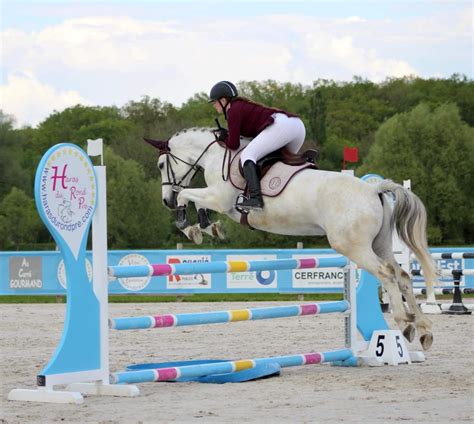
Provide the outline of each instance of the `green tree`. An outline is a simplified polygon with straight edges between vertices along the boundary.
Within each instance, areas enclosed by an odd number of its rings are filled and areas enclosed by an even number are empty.
[[[105,121],[118,121],[124,119],[120,114],[120,110],[115,107],[95,107],[76,105],[76,106],[68,108],[61,112],[56,112],[40,123],[34,137],[31,141],[31,147],[37,154],[41,155],[50,147],[61,142],[72,142],[84,145],[86,140],[82,137],[87,137],[92,138],[96,136],[105,138],[110,134],[99,133],[95,127],[98,123]],[[104,125],[100,130],[104,131],[109,128]],[[91,132],[87,133],[86,128],[91,128]],[[117,130],[112,129],[112,133]]]
[[[463,243],[474,240],[474,218],[472,212],[474,205],[474,168],[471,161],[474,156],[474,130],[461,120],[458,107],[452,104],[444,104],[432,110],[427,104],[420,104],[409,112],[397,114],[381,126],[376,135],[375,140],[364,166],[359,169],[357,173],[375,172],[399,182],[410,177],[414,190],[424,202],[428,210],[429,226],[429,234],[432,242],[451,243]]]
[[[169,243],[174,226],[171,222],[172,216],[164,208],[161,203],[161,192],[159,182],[155,180],[146,181],[143,169],[139,164],[132,160],[122,158],[113,152],[109,147],[105,149],[105,163],[107,167],[107,192],[108,214],[108,239],[110,248],[160,248]]]
[[[380,86],[378,97],[392,106],[396,113],[405,112],[413,108],[421,102],[427,103],[434,108],[448,102],[454,103],[458,106],[460,115],[463,120],[471,126],[474,126],[474,82],[463,75],[457,74],[453,74],[450,78],[444,79],[435,78],[427,79],[416,77],[390,78],[383,82]]]
[[[267,80],[262,82],[250,81],[252,82],[239,82],[238,87],[242,96],[247,97],[255,101],[272,107],[279,108],[301,115],[307,116],[310,109],[310,99],[305,95],[308,88],[300,84],[282,83],[272,80]]]
[[[41,224],[40,219],[36,210],[34,200],[28,196],[25,192],[15,187],[13,187],[9,193],[4,197],[0,204],[0,233],[4,233],[0,242],[3,249],[10,249],[19,250],[22,244],[27,243],[36,242]]]
[[[181,107],[177,113],[176,130],[194,127],[208,127],[215,128],[216,126],[214,121],[217,116],[217,114],[213,106],[208,103],[208,95],[204,93],[197,93],[186,101]],[[224,125],[223,119],[221,117],[221,124]]]
[[[164,104],[160,99],[144,96],[141,101],[130,101],[122,108],[122,112],[125,117],[136,125],[141,128],[144,136],[151,137],[165,137],[176,131],[180,128],[176,126],[176,120],[179,119],[178,115],[178,111],[172,104],[165,102]]]
[[[316,89],[313,94],[311,98],[311,110],[309,120],[310,128],[310,132],[317,143],[321,148],[326,142],[327,137],[326,134],[326,101],[323,94],[322,90]]]
[[[14,118],[6,115],[0,109],[0,200],[10,191],[12,187],[17,187],[27,191],[32,183],[29,172],[25,172],[26,164],[23,163],[24,139],[23,135],[25,131],[13,130]]]
[[[6,217],[1,214],[0,215],[0,249],[4,250],[8,248],[9,241],[9,232],[8,230]]]
[[[131,132],[133,128],[133,123],[128,122],[122,117],[118,108],[114,107],[94,107],[77,105],[66,109],[61,112],[55,112],[39,124],[38,128],[31,131],[23,145],[23,163],[28,165],[27,170],[29,174],[28,179],[33,182],[35,171],[41,157],[52,146],[62,142],[70,142],[85,148],[87,139],[103,138],[109,145],[119,144],[122,137]]]
[[[320,165],[322,169],[340,170],[343,154],[343,146],[359,147],[361,157],[364,157],[373,141],[373,134],[382,122],[393,114],[393,109],[386,100],[378,97],[379,86],[372,82],[355,77],[353,81],[345,83],[328,80],[318,80],[314,82],[312,92],[312,108],[310,120],[310,132],[317,132],[315,137],[320,149]],[[324,116],[324,130],[323,143],[320,142],[321,136],[317,137],[321,132],[321,116]],[[314,97],[316,92],[318,97]],[[324,115],[321,110],[322,106]]]
[[[321,148],[319,163],[320,169],[327,170],[336,171],[336,172],[340,171],[342,167],[343,157],[343,150],[345,146],[353,146],[353,142],[339,136],[332,134],[330,134],[325,143]]]
[[[416,77],[392,78],[378,84],[357,77],[348,82],[317,80],[310,87],[286,82],[266,81],[242,81],[237,85],[242,95],[262,103],[298,114],[305,123],[307,131],[306,148],[320,148],[320,169],[340,170],[344,146],[358,146],[363,165],[357,173],[378,172],[399,181],[411,177],[414,189],[425,200],[429,213],[431,242],[473,242],[472,191],[472,128],[474,124],[474,82],[465,76],[456,74],[446,79],[424,79]],[[31,197],[36,168],[41,157],[49,147],[68,140],[85,148],[87,138],[103,138],[108,149],[106,158],[112,185],[109,191],[113,214],[110,218],[113,234],[111,246],[157,247],[183,241],[183,237],[174,227],[174,215],[161,206],[161,193],[156,165],[157,151],[143,141],[144,136],[165,140],[179,130],[192,127],[213,127],[216,114],[205,93],[196,93],[179,107],[148,96],[121,107],[94,107],[78,105],[52,114],[36,128],[14,129],[14,119],[0,112],[0,204],[14,187]],[[294,239],[243,230],[239,225],[228,222],[230,242],[208,241],[213,245],[243,247],[294,246]],[[15,244],[9,235],[12,228],[0,210],[0,238],[12,248]],[[37,241],[44,243],[52,239],[43,227],[37,234]]]

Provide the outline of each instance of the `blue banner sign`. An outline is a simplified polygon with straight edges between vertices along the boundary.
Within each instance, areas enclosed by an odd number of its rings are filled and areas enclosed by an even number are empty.
[[[340,268],[304,269],[217,274],[197,274],[193,275],[121,278],[109,281],[109,294],[158,294],[167,295],[205,293],[342,293],[344,273]],[[59,252],[0,252],[0,295],[66,295],[67,281],[64,264]],[[126,265],[171,264],[199,262],[250,260],[252,261],[295,258],[302,259],[314,256],[323,257],[336,255],[332,249],[250,249],[248,250],[160,250],[108,251],[108,265]],[[444,269],[474,269],[474,259],[461,259],[447,260],[442,259],[439,264]],[[433,248],[431,252],[474,252],[474,248]],[[86,252],[86,270],[88,277],[92,281],[92,252]],[[465,276],[464,287],[474,287],[474,276]],[[414,277],[415,287],[422,287],[422,277]],[[441,284],[449,284],[447,279],[442,279]]]

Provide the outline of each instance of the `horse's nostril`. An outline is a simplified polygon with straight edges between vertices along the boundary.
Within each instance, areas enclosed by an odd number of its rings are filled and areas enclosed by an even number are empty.
[[[163,199],[163,204],[166,206],[168,206],[168,203],[166,199]]]

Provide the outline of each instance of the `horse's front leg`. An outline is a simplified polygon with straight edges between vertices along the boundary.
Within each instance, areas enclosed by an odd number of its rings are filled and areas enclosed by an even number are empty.
[[[196,188],[192,189],[184,189],[179,192],[177,199],[177,219],[176,226],[191,240],[198,244],[202,244],[202,229],[207,233],[209,231],[220,238],[223,238],[223,233],[221,229],[220,223],[211,223],[207,216],[205,209],[219,209],[218,199],[210,189],[206,188]],[[188,204],[190,201],[194,203],[198,210],[198,216],[200,223],[192,226],[187,219],[186,209]],[[203,212],[199,213],[201,209]]]
[[[201,244],[203,240],[202,234],[198,224],[191,225],[187,218],[187,206],[183,205],[184,206],[178,206],[176,210],[176,226],[179,230],[185,234],[188,239],[192,241],[196,244]]]
[[[199,226],[202,232],[206,233],[212,237],[216,237],[224,241],[225,236],[222,224],[219,220],[214,222],[209,218],[208,210],[204,208],[197,204],[195,204],[196,210],[197,208]]]

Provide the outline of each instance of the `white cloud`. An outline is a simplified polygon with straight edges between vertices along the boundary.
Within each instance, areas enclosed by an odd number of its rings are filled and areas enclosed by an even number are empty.
[[[366,22],[366,20],[358,16],[351,16],[347,18],[346,21],[352,23],[362,23]]]
[[[350,80],[355,74],[378,82],[388,77],[420,74],[418,67],[403,57],[416,58],[415,49],[423,50],[424,46],[439,43],[440,37],[448,45],[466,37],[469,32],[465,16],[436,16],[429,23],[425,17],[403,21],[372,21],[353,16],[343,19],[322,19],[299,15],[274,15],[248,18],[212,18],[192,22],[140,20],[124,16],[98,16],[69,19],[36,32],[7,29],[1,35],[4,48],[2,58],[3,73],[10,75],[6,86],[0,90],[8,96],[5,102],[5,112],[15,114],[21,122],[35,123],[52,111],[79,102],[87,102],[97,105],[119,105],[147,94],[178,105],[198,91],[207,91],[214,82],[223,79],[238,81],[271,79],[308,84],[319,78]],[[456,21],[449,26],[450,19]]]
[[[14,115],[17,120],[17,125],[21,126],[29,124],[36,125],[54,110],[60,111],[70,106],[78,104],[90,105],[90,102],[74,91],[67,91],[59,92],[52,87],[41,83],[32,73],[26,73],[22,74],[9,74],[7,84],[0,86],[0,107],[5,113]]]

